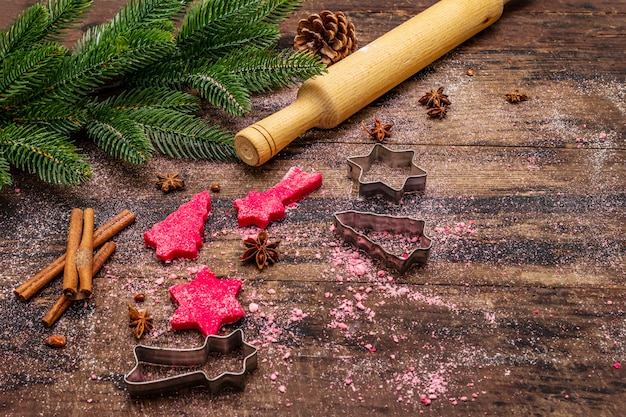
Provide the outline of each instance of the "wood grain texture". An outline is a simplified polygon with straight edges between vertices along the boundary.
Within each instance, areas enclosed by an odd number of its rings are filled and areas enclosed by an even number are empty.
[[[0,372],[0,414],[9,416],[66,415],[138,416],[403,415],[619,416],[626,405],[624,369],[613,365],[626,363],[625,295],[626,149],[626,67],[624,51],[626,9],[622,1],[556,1],[516,0],[506,5],[502,19],[333,129],[308,131],[262,168],[156,157],[145,168],[120,164],[83,139],[76,138],[94,166],[95,178],[87,187],[69,188],[45,185],[29,175],[13,171],[14,184],[0,192],[0,326],[3,366]],[[129,399],[122,376],[132,368],[134,340],[126,312],[136,293],[144,293],[156,326],[141,342],[162,347],[194,347],[203,343],[199,331],[170,332],[169,319],[175,308],[166,291],[170,285],[187,281],[198,266],[207,264],[218,276],[244,279],[240,300],[248,315],[223,331],[240,327],[259,348],[260,367],[248,377],[245,392],[227,392],[213,396],[199,389],[148,400]],[[94,279],[93,299],[71,307],[51,330],[39,322],[61,292],[59,278],[25,304],[11,294],[14,288],[64,251],[69,214],[72,207],[94,207],[96,228],[126,207],[138,216],[135,223],[114,238],[118,250]],[[426,229],[434,244],[428,264],[400,276],[348,248],[332,234],[332,212],[348,209],[414,216],[426,220]],[[242,235],[256,231],[238,228],[232,200],[273,186],[293,165],[323,174],[323,187],[287,212],[287,219],[269,226],[270,237],[280,241],[281,262],[260,272],[238,260],[243,251]],[[401,204],[358,199],[355,184],[346,175],[345,157],[368,153],[373,142],[360,125],[375,118],[394,123],[388,147],[416,150],[416,163],[429,173],[425,194],[405,196]],[[211,195],[214,209],[206,225],[205,243],[197,260],[163,265],[143,243],[143,232],[212,183],[220,183],[222,192]],[[282,25],[281,46],[290,45],[298,19],[326,8],[344,11],[355,22],[362,46],[434,3],[430,1],[340,1],[308,1]],[[296,89],[255,97],[250,115],[235,119],[207,106],[204,117],[236,131],[288,105],[295,99]],[[453,103],[445,120],[430,120],[418,100],[425,92],[443,85]],[[188,189],[164,195],[154,187],[157,172],[181,171]],[[108,20],[123,1],[97,1],[85,25]],[[2,28],[30,1],[9,1],[0,21]],[[42,340],[55,333],[67,335],[68,345],[59,351],[45,346]],[[515,89],[526,92],[531,100],[512,106],[503,95]],[[255,314],[247,311],[252,301],[261,307]],[[423,405],[421,396],[432,396],[430,405]]]

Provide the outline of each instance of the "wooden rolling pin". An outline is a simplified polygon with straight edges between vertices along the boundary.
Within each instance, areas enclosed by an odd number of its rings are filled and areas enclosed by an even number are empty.
[[[305,81],[298,92],[296,101],[280,111],[240,131],[235,138],[235,148],[241,160],[252,166],[261,166],[301,134],[314,127],[326,129],[333,128],[374,100],[457,46],[492,24],[501,16],[504,4],[511,0],[442,0],[401,25],[328,68],[326,74]]]

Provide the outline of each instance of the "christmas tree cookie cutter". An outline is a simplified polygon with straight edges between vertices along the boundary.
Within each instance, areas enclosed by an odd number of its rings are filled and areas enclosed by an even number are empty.
[[[392,216],[366,212],[350,211],[334,212],[334,232],[345,241],[364,251],[371,257],[379,260],[387,267],[396,269],[402,274],[414,264],[425,265],[427,261],[432,244],[431,239],[424,235],[425,222],[411,217]],[[405,235],[410,242],[414,242],[415,248],[400,255],[390,252],[366,236],[370,232],[386,232]]]
[[[226,387],[232,387],[243,391],[245,384],[245,374],[257,368],[257,348],[244,341],[243,331],[238,329],[228,335],[222,336],[210,335],[206,338],[204,344],[200,348],[186,349],[161,348],[139,345],[135,346],[134,351],[136,365],[124,378],[129,394],[133,397],[148,397],[177,391],[184,388],[191,388],[199,386],[206,386],[211,393],[215,393]],[[183,373],[173,376],[146,380],[150,375],[144,364],[172,368],[199,367],[208,363],[212,352],[227,354],[239,349],[243,350],[243,365],[241,371],[231,372],[224,372],[213,378],[209,378],[205,371],[199,370]]]
[[[371,197],[380,195],[396,203],[400,202],[404,193],[421,192],[425,190],[427,173],[413,162],[415,154],[415,150],[392,150],[381,144],[375,144],[368,155],[352,156],[347,158],[348,168],[348,177],[358,181],[358,191],[360,196],[365,197]],[[410,168],[410,175],[406,177],[401,188],[395,188],[381,181],[363,181],[363,176],[371,167],[375,162],[380,162],[391,168]]]

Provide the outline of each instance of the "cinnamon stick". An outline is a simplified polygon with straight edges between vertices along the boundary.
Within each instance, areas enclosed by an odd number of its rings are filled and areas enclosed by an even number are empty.
[[[74,300],[67,297],[64,294],[59,297],[55,303],[43,318],[42,321],[46,327],[51,327],[69,307]],[[91,272],[92,276],[96,275],[106,261],[116,249],[116,244],[113,242],[107,242],[99,249],[93,257],[92,269]]]
[[[134,222],[137,217],[130,210],[125,209],[112,219],[94,232],[94,247],[98,247],[102,245],[122,230]]]
[[[71,210],[70,223],[66,251],[66,257],[63,278],[63,293],[68,297],[73,299],[76,295],[78,284],[78,274],[76,262],[76,256],[82,235],[83,223],[83,210],[76,208]]]
[[[27,301],[35,294],[62,272],[64,269],[66,254],[64,253],[50,264],[16,288],[14,292],[20,301]],[[128,210],[124,209],[114,217],[94,232],[94,247],[99,247],[122,230],[135,221],[136,216]]]
[[[94,216],[94,212],[93,208],[88,208],[84,211],[82,236],[76,257],[76,265],[78,273],[79,285],[79,291],[86,299],[92,294],[92,274],[93,252]]]

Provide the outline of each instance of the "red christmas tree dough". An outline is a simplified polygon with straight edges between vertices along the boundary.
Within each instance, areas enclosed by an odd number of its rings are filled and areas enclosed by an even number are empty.
[[[242,285],[242,281],[237,279],[218,279],[210,269],[205,266],[198,273],[193,281],[189,283],[181,284],[170,287],[169,292],[171,297],[178,306],[170,321],[173,330],[195,329],[200,330],[205,337],[211,334],[217,334],[224,324],[234,323],[244,316],[244,312],[236,297]]]
[[[251,225],[255,225],[260,228],[265,229],[270,222],[285,218],[285,206],[300,200],[318,188],[322,185],[322,175],[318,173],[307,174],[303,172],[297,167],[292,167],[278,184],[264,192],[252,191],[243,199],[234,200],[234,205],[238,213],[238,222],[239,226],[243,227]]]
[[[150,247],[156,248],[156,255],[158,259],[169,262],[176,258],[194,259],[198,257],[198,251],[203,243],[204,225],[211,210],[211,200],[207,190],[192,197],[190,201],[180,206],[178,210],[168,215],[166,219],[156,224],[148,231],[144,233],[145,244]]]

